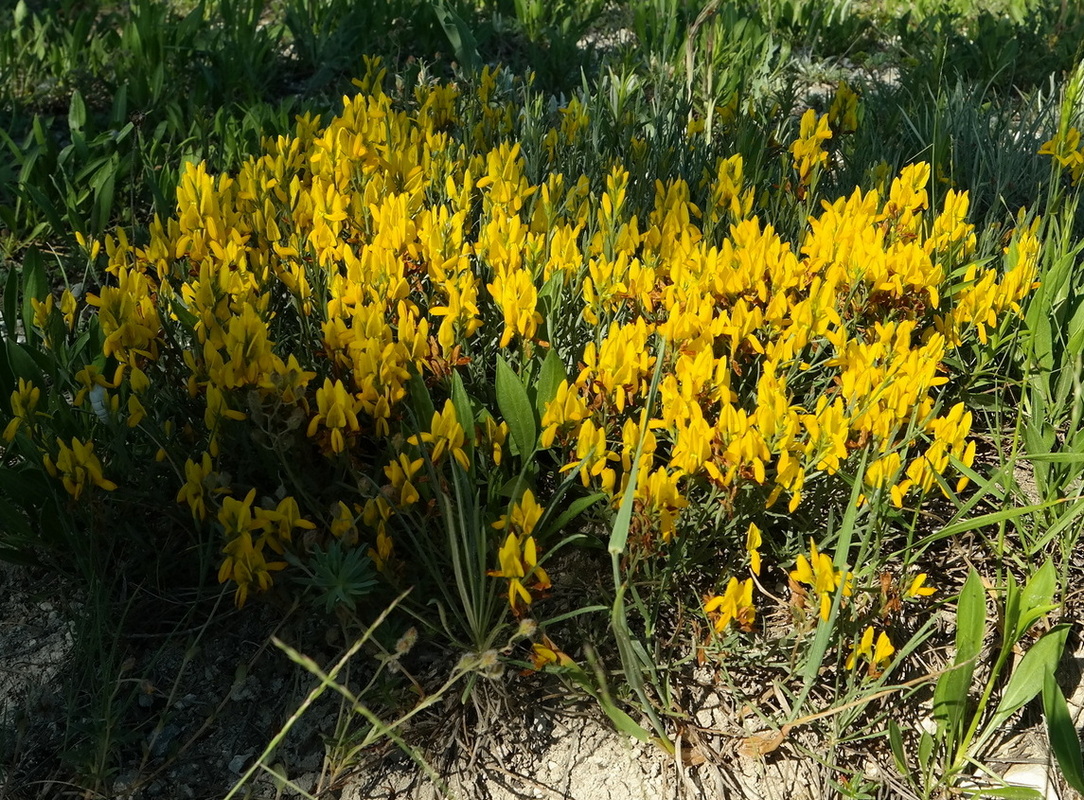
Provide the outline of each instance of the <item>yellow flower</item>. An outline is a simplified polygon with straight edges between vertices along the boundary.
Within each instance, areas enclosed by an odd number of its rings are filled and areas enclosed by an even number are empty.
[[[870,625],[865,630],[859,642],[855,643],[845,665],[847,670],[855,668],[860,658],[868,659],[870,677],[876,677],[880,674],[895,650],[887,634],[883,631],[879,633],[874,644],[874,628]]]
[[[413,478],[424,464],[424,459],[420,458],[412,460],[405,453],[400,453],[397,458],[384,467],[384,472],[393,487],[398,493],[399,500],[398,505],[404,508],[418,502],[420,496],[413,483]]]
[[[521,536],[529,536],[533,531],[544,510],[536,501],[532,491],[528,488],[524,493],[520,501],[513,505],[510,514],[503,515],[497,522],[493,523],[492,527],[499,530],[503,530],[509,522],[510,517],[511,525],[510,530]]]
[[[459,423],[454,405],[449,398],[445,403],[442,411],[433,413],[429,431],[411,436],[408,442],[419,446],[422,442],[434,445],[429,457],[437,464],[448,451],[464,470],[469,470],[470,465],[465,451],[466,437],[463,429]]]
[[[209,453],[204,452],[199,463],[195,462],[191,459],[187,459],[185,463],[186,482],[179,491],[176,497],[177,502],[187,502],[195,518],[203,521],[206,517],[206,508],[207,486],[209,479],[213,474],[212,460]]]
[[[732,620],[736,622],[743,631],[751,631],[755,618],[755,609],[752,599],[753,582],[752,578],[740,583],[737,578],[731,577],[726,590],[722,596],[714,596],[707,600],[704,607],[705,612],[709,614],[719,613],[714,625],[716,633],[723,632]]]
[[[342,538],[350,536],[356,536],[357,530],[355,524],[355,515],[347,505],[342,501],[338,501],[332,508],[332,521],[330,527],[331,533],[338,538]]]
[[[936,592],[936,588],[924,585],[927,578],[926,573],[919,573],[912,581],[909,587],[904,593],[904,599],[910,599],[920,597],[930,596]]]
[[[852,573],[848,573],[845,579],[842,572],[834,569],[831,558],[826,554],[818,552],[815,543],[811,537],[810,542],[810,557],[808,561],[804,555],[798,556],[795,570],[790,573],[791,579],[798,583],[803,583],[811,587],[819,598],[820,615],[823,620],[828,621],[833,595],[843,582],[843,596],[851,596]]]
[[[857,112],[858,108],[858,95],[844,82],[840,80],[828,114],[832,129],[837,133],[852,133],[856,131],[858,126]]]
[[[41,390],[32,383],[20,377],[18,383],[18,388],[12,392],[10,401],[13,417],[3,431],[3,439],[9,443],[13,440],[19,427],[25,425],[32,428],[36,408],[40,400]]]
[[[293,529],[312,530],[316,528],[315,524],[301,516],[300,510],[297,502],[292,496],[287,496],[280,501],[274,510],[259,508],[255,509],[255,517],[265,530],[264,540],[273,551],[280,554],[284,553],[284,544],[291,541]]]
[[[762,533],[758,526],[754,523],[750,523],[747,531],[746,540],[746,549],[750,559],[750,568],[755,575],[759,575],[761,568],[761,557],[759,552],[759,548],[762,543]]]
[[[44,465],[51,476],[60,478],[66,491],[76,500],[80,497],[88,481],[109,492],[117,489],[117,484],[104,478],[100,461],[94,454],[94,442],[83,443],[77,438],[72,439],[70,448],[58,437],[59,453],[55,462],[48,455],[44,456]]]
[[[358,401],[348,393],[340,379],[332,383],[330,378],[325,378],[324,384],[316,393],[318,412],[310,421],[307,431],[308,437],[314,437],[321,424],[330,431],[331,449],[333,453],[341,453],[345,447],[343,432],[357,432],[360,426],[356,414],[358,407]]]
[[[823,148],[823,142],[833,137],[829,124],[829,115],[823,115],[818,119],[814,109],[807,109],[801,120],[799,138],[792,143],[791,150],[794,161],[794,167],[799,173],[799,182],[804,186],[810,183],[813,171],[827,160],[827,153]]]

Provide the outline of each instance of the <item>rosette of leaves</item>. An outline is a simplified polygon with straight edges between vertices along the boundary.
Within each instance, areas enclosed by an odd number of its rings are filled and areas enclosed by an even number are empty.
[[[285,556],[293,565],[300,568],[306,574],[297,576],[293,579],[311,594],[314,606],[323,606],[326,613],[330,613],[341,605],[355,611],[358,600],[370,594],[378,582],[375,568],[369,556],[359,549],[347,549],[339,541],[332,541],[326,549],[317,547],[304,562],[289,554]]]

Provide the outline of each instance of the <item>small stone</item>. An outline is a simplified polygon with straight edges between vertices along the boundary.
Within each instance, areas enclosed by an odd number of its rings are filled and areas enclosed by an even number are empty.
[[[234,775],[240,775],[245,769],[245,765],[248,759],[248,755],[235,755],[228,764],[228,768]]]
[[[1047,800],[1059,800],[1058,792],[1044,764],[1013,764],[1003,776],[1006,783],[1015,786],[1025,787],[1034,789]]]
[[[308,793],[315,787],[319,774],[316,772],[306,772],[293,781],[296,786],[302,791]]]

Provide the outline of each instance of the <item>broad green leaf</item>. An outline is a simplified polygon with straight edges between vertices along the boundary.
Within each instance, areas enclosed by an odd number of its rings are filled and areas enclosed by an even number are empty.
[[[435,0],[431,5],[454,51],[456,58],[468,73],[475,74],[481,70],[481,59],[478,52],[478,45],[472,32],[464,20],[450,8],[445,0]]]
[[[909,777],[911,773],[904,749],[901,731],[898,725],[894,720],[889,720],[888,735],[890,746],[897,769],[902,776]]]
[[[1020,638],[1030,627],[1035,621],[1050,611],[1055,607],[1052,601],[1056,588],[1056,576],[1053,563],[1048,559],[1029,579],[1020,594],[1020,614],[1016,624],[1014,642]]]
[[[919,764],[924,774],[928,774],[934,749],[935,741],[932,735],[924,730],[920,736],[918,750],[918,754]]]
[[[31,551],[26,551],[16,548],[0,547],[0,560],[17,566],[28,567],[37,567],[42,566],[40,561],[35,557]]]
[[[1084,759],[1082,759],[1081,745],[1075,725],[1064,696],[1052,672],[1048,672],[1044,677],[1043,688],[1043,704],[1050,744],[1063,776],[1068,784],[1078,792],[1084,794]]]
[[[4,498],[0,497],[0,534],[0,538],[6,540],[13,537],[30,541],[33,537],[32,529],[23,511]]]
[[[1066,347],[1068,354],[1073,355],[1078,355],[1084,352],[1084,298],[1078,304],[1076,309],[1068,325],[1068,339]]]
[[[410,368],[411,375],[408,384],[408,393],[414,413],[418,427],[427,430],[431,422],[435,409],[428,389],[421,374],[415,369]]]
[[[30,247],[25,254],[22,270],[22,315],[25,334],[28,342],[32,341],[34,315],[33,300],[43,301],[48,291],[48,285],[40,252],[36,247]]]
[[[522,457],[527,458],[535,451],[538,435],[534,412],[524,387],[519,378],[503,358],[498,355],[495,386],[498,405],[504,419],[508,424],[512,439]]]
[[[972,568],[963,588],[958,602],[957,617],[956,644],[957,648],[956,663],[961,663],[978,655],[981,649],[985,633],[986,617],[985,593],[980,575]]]
[[[1039,693],[1042,687],[1044,675],[1055,671],[1062,656],[1069,629],[1069,625],[1059,625],[1040,638],[1025,654],[1010,677],[995,712],[986,726],[987,730],[994,730],[1000,727],[1008,718]]]
[[[452,373],[451,385],[451,398],[456,411],[457,420],[467,435],[468,440],[473,439],[473,433],[475,425],[475,417],[473,405],[468,396],[461,376],[458,371]]]
[[[85,125],[86,121],[86,107],[81,94],[78,89],[73,91],[69,107],[68,118],[69,128],[71,132],[81,131]]]
[[[17,380],[21,378],[34,383],[38,386],[44,386],[42,372],[26,347],[13,339],[6,340],[7,362],[13,378],[13,385],[17,385]]]
[[[975,665],[974,661],[981,649],[986,619],[985,595],[981,579],[977,572],[972,568],[959,597],[957,607],[956,653],[953,669],[941,676],[936,685],[933,700],[933,715],[938,724],[939,734],[947,736],[954,745],[968,707],[968,699]]]
[[[537,385],[536,406],[539,417],[543,416],[547,405],[553,400],[562,381],[567,380],[564,364],[555,351],[551,348],[544,359],[541,367]]]

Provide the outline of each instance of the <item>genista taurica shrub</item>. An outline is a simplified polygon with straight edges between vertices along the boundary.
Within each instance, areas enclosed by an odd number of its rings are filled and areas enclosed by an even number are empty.
[[[978,256],[966,195],[949,191],[931,208],[928,165],[912,163],[884,185],[820,203],[817,180],[834,165],[830,147],[858,123],[846,93],[824,118],[808,111],[792,144],[778,151],[778,169],[751,178],[741,155],[727,155],[691,182],[637,174],[604,153],[597,176],[557,172],[562,152],[589,147],[590,110],[580,99],[558,110],[536,153],[512,138],[524,112],[489,70],[469,94],[454,84],[419,85],[411,98],[394,100],[382,91],[383,74],[374,66],[334,119],[298,118],[295,135],[271,140],[235,174],[211,174],[203,163],[185,166],[173,217],[155,220],[143,244],[121,232],[86,247],[109,275],[83,308],[69,295],[36,303],[35,331],[62,363],[44,383],[19,382],[4,435],[10,452],[46,470],[69,497],[65,513],[82,515],[88,537],[127,514],[133,503],[166,503],[190,516],[189,528],[214,538],[220,581],[233,583],[238,605],[292,575],[314,584],[313,557],[354,552],[353,573],[414,590],[418,609],[433,601],[456,638],[481,653],[505,621],[551,591],[552,552],[583,540],[561,533],[585,508],[616,509],[643,433],[629,547],[662,552],[679,536],[705,536],[700,509],[722,517],[752,508],[799,509],[810,487],[835,475],[860,450],[867,453],[866,491],[882,490],[898,507],[927,493],[974,455],[969,410],[940,402],[951,354],[986,337],[1032,288],[1039,249],[1033,226],[1019,228],[1002,254]],[[799,576],[823,596],[842,580],[814,549]],[[750,585],[730,587],[724,621],[750,627],[755,600]],[[649,170],[654,155],[637,130],[629,130],[630,149]],[[813,214],[773,221],[770,207]],[[760,532],[750,530],[746,549],[757,560]],[[648,388],[658,366],[657,402],[647,407]],[[528,180],[527,159],[540,166],[541,180]],[[780,238],[782,227],[802,231],[797,242]],[[703,146],[693,125],[685,145]],[[146,529],[148,548],[162,534]]]

